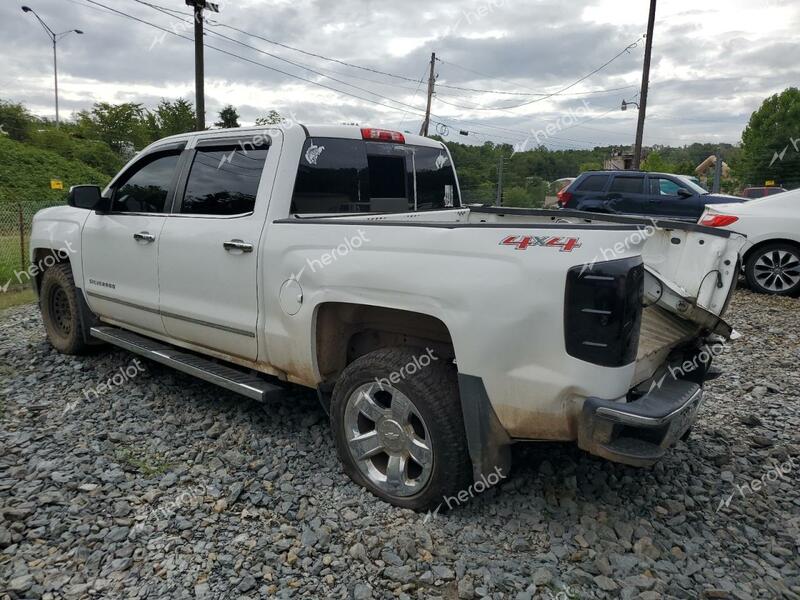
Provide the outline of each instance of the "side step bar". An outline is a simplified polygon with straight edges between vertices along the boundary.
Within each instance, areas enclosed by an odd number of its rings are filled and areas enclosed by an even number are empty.
[[[145,357],[151,360],[240,394],[257,401],[267,401],[270,395],[285,395],[285,389],[277,385],[270,383],[255,375],[226,366],[205,358],[116,327],[104,326],[91,327],[91,336]]]

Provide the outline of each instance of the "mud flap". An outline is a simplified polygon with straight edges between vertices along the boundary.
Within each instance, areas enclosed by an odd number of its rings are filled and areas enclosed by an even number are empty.
[[[477,481],[494,473],[500,473],[504,476],[508,476],[511,465],[510,438],[501,424],[492,406],[481,378],[459,373],[458,377],[462,411],[469,453],[473,468],[473,479]]]

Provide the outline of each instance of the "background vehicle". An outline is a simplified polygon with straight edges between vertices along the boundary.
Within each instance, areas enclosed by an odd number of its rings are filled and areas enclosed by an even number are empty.
[[[548,185],[547,194],[544,203],[544,208],[558,208],[558,199],[557,194],[571,184],[576,178],[572,177],[566,177],[555,180]]]
[[[703,225],[722,228],[747,235],[747,242],[742,251],[742,262],[746,279],[752,290],[762,293],[791,296],[800,296],[800,190],[793,190],[740,204],[709,206],[700,221]]]
[[[591,171],[583,173],[568,187],[558,194],[559,204],[562,208],[613,214],[632,214],[663,218],[697,221],[707,204],[742,202],[742,198],[718,194],[711,194],[688,177],[670,174],[633,171]]]
[[[442,142],[388,131],[341,126],[280,127],[195,132],[158,141],[134,158],[102,192],[93,186],[73,188],[69,205],[37,213],[31,238],[31,259],[38,264],[64,244],[76,250],[35,278],[43,319],[51,344],[64,353],[81,353],[92,340],[106,341],[258,400],[267,400],[283,381],[316,388],[330,417],[333,436],[344,468],[353,480],[395,505],[418,509],[430,507],[494,472],[509,473],[511,444],[518,440],[570,440],[594,454],[631,465],[651,465],[690,428],[696,416],[709,363],[696,361],[709,341],[732,334],[722,319],[734,287],[737,253],[744,240],[726,231],[673,222],[654,224],[642,219],[520,209],[463,207],[450,155]],[[670,367],[688,361],[696,367],[668,377]]]
[[[743,198],[752,199],[760,198],[786,192],[787,190],[781,187],[769,186],[762,187],[749,187],[744,189],[742,193]]]

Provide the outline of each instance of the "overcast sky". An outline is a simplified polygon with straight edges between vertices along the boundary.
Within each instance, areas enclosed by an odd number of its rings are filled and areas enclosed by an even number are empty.
[[[207,14],[206,43],[265,66],[206,48],[206,106],[209,125],[224,104],[236,105],[244,125],[273,109],[307,123],[355,122],[418,132],[424,110],[430,52],[436,51],[437,94],[433,102],[434,120],[448,126],[447,138],[469,142],[542,143],[554,149],[631,144],[636,126],[637,110],[620,111],[621,100],[638,101],[648,8],[647,0],[578,0],[571,2],[519,0],[448,1],[440,0],[227,0],[218,14]],[[800,4],[795,0],[660,0],[657,13],[645,144],[680,145],[693,142],[737,142],[751,114],[765,97],[800,83]],[[78,28],[86,35],[68,34],[58,43],[61,119],[96,102],[138,102],[153,108],[161,98],[194,100],[194,71],[191,18],[184,0],[151,0],[154,4],[175,11],[173,16],[133,0],[95,0],[115,10],[132,15],[190,39],[181,38],[111,12],[86,0],[2,0],[0,7],[0,98],[25,103],[34,113],[53,117],[52,47],[36,19],[19,8],[26,2],[57,32]],[[638,44],[593,75],[555,96],[549,97],[591,73],[638,40]],[[316,55],[358,65],[362,70],[306,54],[270,42],[285,44]],[[360,97],[355,98],[314,84],[316,82]],[[223,35],[258,49],[248,48],[219,36]],[[458,134],[462,129],[471,131],[467,139]]]

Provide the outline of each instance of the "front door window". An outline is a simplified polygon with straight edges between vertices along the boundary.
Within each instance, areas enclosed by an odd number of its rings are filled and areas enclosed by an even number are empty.
[[[135,165],[115,186],[112,204],[112,212],[131,213],[164,213],[168,208],[166,204],[179,159],[180,154],[175,153],[156,155],[152,158],[143,160],[140,164]]]

